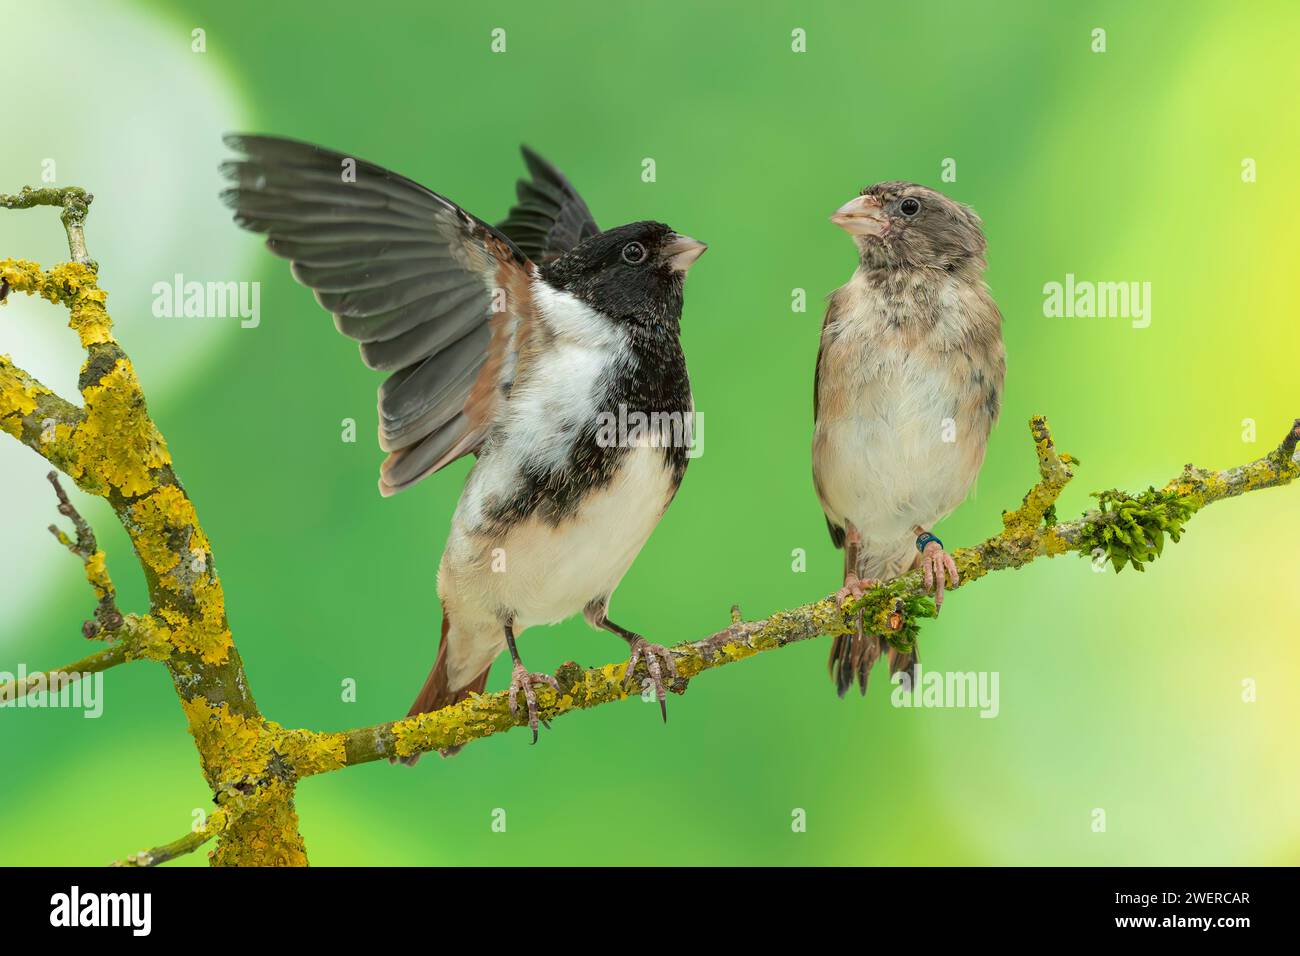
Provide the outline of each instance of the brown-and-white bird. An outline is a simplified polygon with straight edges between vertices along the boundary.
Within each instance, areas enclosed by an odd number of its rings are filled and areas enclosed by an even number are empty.
[[[553,166],[524,148],[531,180],[517,183],[518,203],[496,229],[417,183],[370,163],[301,142],[263,136],[231,136],[226,143],[245,156],[221,167],[235,185],[222,194],[243,227],[266,234],[270,251],[291,261],[294,278],[313,289],[341,333],[359,341],[365,364],[392,373],[379,391],[379,445],[390,454],[381,469],[380,488],[385,496],[403,491],[465,454],[477,456],[452,520],[436,583],[443,614],[437,659],[409,714],[434,711],[483,690],[493,661],[506,649],[512,657],[511,709],[523,695],[535,743],[538,719],[534,684],[557,685],[553,676],[526,671],[515,642],[522,630],[582,613],[590,624],[621,636],[630,647],[627,678],[643,659],[663,709],[666,679],[676,674],[670,652],[608,619],[609,599],[678,490],[687,462],[692,397],[679,335],[685,273],[706,247],[658,222],[638,222],[602,232],[572,185]],[[640,421],[638,413],[658,423],[655,428],[615,432],[610,422]]]
[[[852,278],[829,297],[816,368],[812,454],[814,482],[834,544],[845,550],[843,599],[920,565],[938,606],[942,604],[946,579],[958,584],[957,568],[930,529],[967,497],[983,462],[988,437],[999,413],[1005,370],[1000,314],[983,281],[986,244],[980,220],[972,210],[932,189],[908,182],[885,182],[868,187],[830,218],[853,236],[861,258]],[[864,694],[871,666],[888,650],[891,675],[905,671],[914,682],[917,653],[890,648],[881,636],[862,633],[860,617],[858,633],[835,638],[829,664],[840,697],[856,679]]]

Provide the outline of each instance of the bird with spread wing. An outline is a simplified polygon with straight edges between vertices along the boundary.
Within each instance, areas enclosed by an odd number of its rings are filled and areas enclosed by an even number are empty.
[[[689,452],[679,433],[609,437],[608,416],[637,412],[664,424],[693,414],[691,390],[679,338],[685,274],[706,246],[659,223],[644,220],[601,232],[582,198],[560,172],[526,147],[522,152],[531,178],[518,182],[517,203],[495,228],[435,192],[374,164],[303,142],[267,136],[232,135],[226,143],[241,156],[221,166],[232,185],[222,194],[240,226],[265,235],[269,251],[290,261],[293,277],[312,290],[341,333],[359,342],[364,364],[390,374],[379,390],[379,443],[387,453],[378,484],[384,496],[402,492],[466,454],[477,457],[460,496],[436,578],[443,622],[436,660],[409,714],[432,711],[484,690],[493,661],[507,649],[513,664],[509,688],[512,709],[522,696],[535,742],[538,722],[535,685],[556,680],[523,667],[516,641],[524,629],[583,613],[589,624],[622,637],[630,648],[627,678],[642,659],[663,710],[666,681],[676,673],[668,650],[609,620],[610,597],[678,491]]]

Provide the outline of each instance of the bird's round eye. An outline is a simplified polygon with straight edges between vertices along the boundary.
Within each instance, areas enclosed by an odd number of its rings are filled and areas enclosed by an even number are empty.
[[[919,201],[914,198],[909,197],[904,199],[900,204],[899,208],[901,213],[905,216],[911,217],[916,215],[921,209]]]
[[[623,247],[622,254],[623,260],[629,264],[635,265],[641,263],[646,257],[646,249],[641,243],[633,241]]]

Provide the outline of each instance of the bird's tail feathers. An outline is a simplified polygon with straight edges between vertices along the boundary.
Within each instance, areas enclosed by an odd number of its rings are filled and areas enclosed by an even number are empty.
[[[905,689],[910,690],[915,687],[917,675],[917,667],[919,660],[919,651],[914,644],[910,651],[899,651],[891,646],[888,650],[889,665],[891,678],[900,673],[904,673],[906,677]]]
[[[471,693],[482,694],[487,682],[490,666],[486,668],[464,687],[454,687],[450,681],[448,659],[450,620],[444,610],[440,643],[434,665],[409,711],[407,717],[435,711],[465,700]],[[418,762],[420,755],[416,754],[408,757],[391,758],[390,763],[400,762],[408,766],[413,766]],[[439,751],[443,757],[449,757],[460,751],[459,745]]]
[[[858,611],[854,633],[834,637],[829,662],[829,668],[839,696],[843,698],[856,680],[861,694],[865,695],[871,668],[884,656],[888,655],[891,675],[905,669],[914,681],[917,656],[915,649],[907,653],[897,652],[883,636],[864,633],[864,612]],[[860,579],[890,580],[913,566],[918,558],[913,542],[909,540],[890,550],[873,549],[869,555],[858,555],[861,566],[855,566],[849,549],[845,550],[845,577],[854,572]]]
[[[864,633],[862,612],[858,613],[854,633],[838,635],[834,638],[828,664],[838,695],[843,698],[856,679],[861,695],[865,695],[870,670],[885,651],[886,644],[883,638],[878,635]]]

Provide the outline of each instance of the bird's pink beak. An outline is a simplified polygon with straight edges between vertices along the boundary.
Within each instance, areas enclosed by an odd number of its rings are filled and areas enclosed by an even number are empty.
[[[879,199],[871,195],[860,195],[842,206],[830,217],[830,221],[856,236],[879,236],[888,231],[889,223],[883,212]]]
[[[672,270],[684,273],[688,271],[690,267],[707,249],[707,245],[689,237],[677,234],[668,244],[663,247],[662,254]]]

